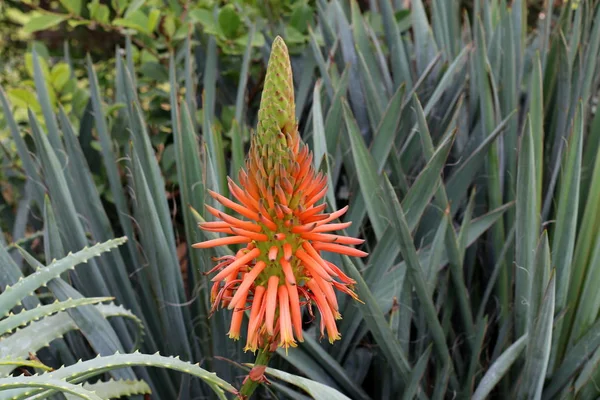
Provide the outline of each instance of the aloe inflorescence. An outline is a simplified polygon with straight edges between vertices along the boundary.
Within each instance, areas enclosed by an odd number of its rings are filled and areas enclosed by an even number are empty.
[[[210,190],[210,195],[224,206],[246,218],[241,220],[207,205],[207,211],[219,220],[199,225],[205,231],[225,233],[229,236],[197,243],[193,247],[204,248],[233,244],[247,244],[233,256],[220,257],[214,270],[212,293],[213,311],[220,305],[234,310],[229,335],[232,339],[239,339],[242,318],[245,310],[251,309],[245,350],[253,351],[275,343],[287,349],[303,339],[301,307],[316,305],[321,317],[321,335],[327,335],[331,343],[340,338],[335,319],[341,318],[335,293],[336,289],[358,299],[352,287],[355,282],[343,273],[338,267],[321,256],[324,251],[360,257],[365,257],[367,253],[349,246],[362,244],[364,240],[330,233],[350,226],[351,222],[338,223],[334,222],[347,211],[347,207],[331,213],[325,213],[326,203],[321,202],[327,191],[327,177],[321,172],[317,173],[312,164],[312,153],[301,140],[296,122],[292,74],[288,51],[283,39],[277,37],[273,44],[262,94],[257,131],[253,136],[245,168],[239,172],[239,185],[229,178],[229,188],[236,202]]]

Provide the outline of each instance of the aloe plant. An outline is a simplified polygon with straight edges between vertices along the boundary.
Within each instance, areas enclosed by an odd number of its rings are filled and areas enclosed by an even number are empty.
[[[600,117],[593,107],[598,88],[600,39],[600,3],[593,0],[571,1],[561,6],[546,1],[542,17],[530,18],[527,1],[475,1],[467,13],[454,1],[407,1],[377,0],[363,13],[356,1],[320,0],[316,2],[315,28],[308,29],[309,46],[291,58],[299,133],[314,153],[313,167],[327,175],[326,213],[350,205],[344,235],[364,239],[365,261],[334,255],[326,259],[354,280],[361,303],[338,297],[341,339],[333,345],[319,339],[319,325],[304,313],[303,342],[271,359],[273,391],[292,397],[317,393],[321,383],[352,399],[415,397],[422,398],[594,398],[600,351],[597,290],[600,253]],[[114,88],[101,87],[91,58],[87,60],[89,111],[74,125],[72,114],[54,107],[45,90],[39,58],[32,56],[41,120],[31,112],[27,124],[16,124],[8,99],[0,89],[0,100],[27,182],[21,208],[43,216],[45,232],[25,237],[27,218],[15,218],[13,240],[28,248],[43,235],[47,263],[94,242],[105,242],[122,233],[129,238],[126,246],[93,259],[72,278],[73,287],[90,301],[108,297],[138,317],[145,330],[140,352],[179,355],[183,361],[203,361],[202,367],[238,388],[244,373],[236,363],[252,363],[253,357],[227,338],[231,311],[210,314],[210,295],[205,274],[215,266],[211,258],[232,255],[240,249],[234,245],[193,252],[190,244],[219,238],[214,232],[201,232],[196,223],[214,222],[203,204],[223,210],[207,193],[209,189],[229,198],[227,175],[235,177],[245,158],[245,139],[256,126],[259,98],[246,95],[262,83],[249,73],[254,59],[251,38],[240,61],[239,86],[221,78],[217,37],[190,31],[169,55],[169,80],[156,88],[170,113],[170,122],[157,126],[138,95],[140,68],[135,59],[132,40],[117,51]],[[98,310],[98,304],[66,309],[90,345],[82,345],[81,337],[70,335],[40,355],[40,360],[87,358],[128,351],[137,345],[137,325],[114,318],[106,328],[114,342],[85,329],[91,313],[76,314],[73,310]],[[143,378],[158,398],[176,398],[179,393],[212,396],[209,385],[158,369],[135,370],[112,376],[122,382]],[[152,142],[162,132],[170,136],[168,151]],[[19,277],[14,272],[0,272],[1,282],[13,284]],[[39,298],[30,295],[22,300],[27,310],[35,309]],[[53,311],[52,301],[27,317]],[[71,292],[62,284],[59,299],[63,303]],[[10,247],[14,258],[34,261]],[[527,20],[536,20],[536,29],[528,30]],[[125,132],[126,144],[114,141]]]
[[[59,292],[67,288],[79,294],[60,278],[61,274],[109,251],[126,242],[128,238],[122,237],[91,246],[57,260],[46,266],[42,266],[30,255],[24,252],[25,258],[33,264],[34,272],[24,277],[3,246],[0,251],[4,269],[14,276],[20,276],[12,285],[5,286],[0,296],[0,333],[0,398],[45,398],[56,392],[61,392],[85,399],[99,399],[136,394],[149,394],[153,391],[145,381],[139,379],[100,381],[84,387],[81,383],[92,377],[124,367],[132,375],[131,367],[135,365],[162,367],[191,374],[204,380],[220,398],[225,398],[225,391],[235,393],[235,387],[196,365],[156,354],[148,355],[138,353],[109,355],[54,369],[35,359],[29,357],[70,331],[78,330],[81,325],[79,318],[89,318],[88,323],[95,325],[95,329],[101,330],[109,317],[123,317],[133,319],[140,327],[138,334],[144,331],[140,321],[129,311],[112,303],[102,304],[114,299],[110,297],[87,298],[83,297],[60,300],[44,305],[31,296],[42,287],[48,286],[51,290],[57,288]],[[11,372],[21,367],[43,372],[32,376],[10,377]],[[25,308],[16,313],[10,312],[24,302]],[[83,310],[80,315],[70,315],[69,310]],[[106,325],[112,334],[116,336],[110,325]],[[85,307],[93,307],[85,312]],[[33,309],[28,307],[37,303]],[[106,392],[100,397],[99,392]]]

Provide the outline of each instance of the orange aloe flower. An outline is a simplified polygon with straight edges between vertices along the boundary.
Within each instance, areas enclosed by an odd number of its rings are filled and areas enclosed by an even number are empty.
[[[347,212],[347,207],[332,213],[325,213],[326,203],[319,203],[327,192],[327,179],[321,172],[317,173],[312,164],[312,152],[301,141],[296,122],[292,76],[287,46],[278,36],[273,44],[262,95],[257,132],[253,135],[246,166],[239,174],[239,187],[232,179],[227,180],[230,191],[237,202],[209,190],[210,195],[224,206],[245,218],[239,219],[207,205],[207,211],[219,220],[200,224],[201,230],[224,233],[229,236],[193,244],[195,248],[209,248],[222,245],[245,244],[234,256],[221,257],[212,272],[219,271],[212,279],[211,299],[214,313],[219,305],[234,310],[229,335],[232,339],[239,339],[242,319],[245,310],[250,309],[246,349],[254,352],[266,345],[276,343],[281,347],[296,346],[296,341],[303,341],[302,320],[302,305],[315,305],[321,315],[321,335],[327,334],[331,343],[340,338],[336,323],[340,316],[335,289],[359,299],[352,289],[354,282],[335,265],[322,258],[321,252],[333,252],[350,256],[365,257],[367,253],[349,246],[364,243],[361,239],[336,235],[330,232],[347,228],[352,222],[333,222]]]

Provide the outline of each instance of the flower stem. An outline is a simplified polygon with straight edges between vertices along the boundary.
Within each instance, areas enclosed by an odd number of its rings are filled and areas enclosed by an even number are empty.
[[[260,350],[255,362],[254,366],[250,373],[248,377],[243,384],[240,390],[239,394],[241,399],[247,399],[253,394],[256,389],[262,382],[266,380],[262,374],[258,376],[253,376],[252,372],[259,370],[263,366],[263,371],[268,364],[273,353],[269,348],[269,344]]]

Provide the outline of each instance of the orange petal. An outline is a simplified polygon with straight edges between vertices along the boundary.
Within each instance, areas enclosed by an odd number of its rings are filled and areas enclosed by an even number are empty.
[[[244,350],[247,351],[247,350],[256,351],[257,350],[256,346],[257,342],[256,338],[258,334],[258,328],[262,322],[264,311],[264,295],[266,290],[264,286],[257,286],[254,293],[254,297],[251,310],[248,326],[247,344]]]
[[[312,231],[316,233],[317,233],[333,231],[346,229],[347,228],[351,226],[352,222],[350,220],[349,222],[339,223],[327,224],[319,226]]]
[[[338,290],[339,290],[349,295],[354,299],[360,301],[360,300],[357,294],[352,290],[345,285],[336,281],[332,281],[333,286]]]
[[[231,226],[225,222],[221,221],[217,221],[215,222],[207,222],[198,224],[198,226],[202,229],[215,229],[228,228]]]
[[[271,276],[268,281],[268,284],[266,296],[265,323],[266,328],[268,333],[272,336],[274,333],[273,329],[274,325],[274,321],[277,304],[277,294],[279,282],[279,278],[276,276]]]
[[[353,245],[357,245],[362,244],[365,240],[356,238],[344,236],[337,235],[308,232],[309,233],[302,233],[301,237],[307,240],[317,241],[321,242],[332,243],[334,242],[340,244]]]
[[[244,277],[241,284],[238,288],[228,307],[229,309],[233,309],[235,307],[242,308],[245,304],[245,299],[247,295],[248,291],[258,276],[262,271],[265,268],[266,264],[264,261],[259,261]]]
[[[325,195],[327,191],[327,186],[325,185],[322,189],[315,194],[313,195],[304,202],[305,206],[311,206],[325,196]]]
[[[334,316],[338,317],[339,313],[337,312],[339,309],[337,299],[334,292],[332,283],[323,281],[324,280],[317,279],[316,281],[319,286],[324,294],[327,301],[333,311],[335,311]]]
[[[227,207],[252,220],[258,220],[258,214],[255,212],[243,206],[236,203],[217,193],[210,190],[208,190],[209,194],[218,201],[226,207]]]
[[[295,347],[296,343],[294,339],[289,305],[289,297],[287,287],[282,285],[278,289],[279,310],[280,312],[279,318],[280,338],[280,346],[285,348],[287,352],[287,350],[290,346]]]
[[[245,193],[240,187],[236,185],[234,181],[229,177],[227,177],[228,182],[228,186],[231,192],[237,200],[245,206],[253,211],[258,211],[258,201]]]
[[[347,284],[354,284],[357,282],[356,281],[348,277],[345,273],[341,271],[341,269],[334,264],[330,262],[325,260],[325,262],[328,266],[341,281]]]
[[[326,208],[326,203],[325,203],[320,204],[320,205],[309,208],[299,214],[298,216],[301,221],[305,219],[321,212]]]
[[[321,265],[311,257],[302,249],[298,249],[296,252],[296,256],[303,262],[303,264],[309,271],[313,275],[318,275],[323,279],[327,281],[331,281],[332,279],[330,275],[325,271]]]
[[[366,252],[353,248],[341,245],[330,243],[323,243],[319,242],[315,243],[313,247],[317,250],[327,251],[357,257],[364,257],[368,255]]]
[[[244,221],[224,213],[217,210],[218,214],[217,216],[221,219],[227,223],[236,227],[250,231],[259,232],[263,229],[258,225],[248,221]]]
[[[231,339],[238,340],[240,336],[240,329],[244,313],[244,306],[236,308],[237,309],[233,313],[229,331],[228,334]],[[245,305],[248,293],[247,289],[243,294],[240,300],[240,304]],[[238,292],[236,294],[240,292],[238,288]]]
[[[252,240],[248,238],[240,236],[230,236],[232,237],[227,237],[214,239],[198,243],[192,244],[192,248],[199,248],[201,249],[214,247],[224,245],[237,244],[248,243]]]
[[[282,204],[287,206],[288,202],[288,200],[285,193],[280,185],[276,185],[275,188],[275,192],[279,200]]]
[[[328,264],[313,247],[310,242],[305,241],[302,245],[302,246],[309,256],[313,258],[329,275],[333,276],[337,276],[335,271],[331,269],[330,269]]]
[[[277,246],[273,246],[269,249],[268,256],[269,260],[272,261],[276,260],[278,253],[278,248]]]
[[[309,232],[317,226],[317,223],[309,223],[311,224],[301,225],[295,226],[291,229],[292,233],[300,233]]]
[[[303,341],[302,318],[302,313],[299,299],[298,290],[296,285],[291,285],[291,283],[286,280],[286,286],[288,290],[289,295],[290,309],[292,324],[297,340],[301,342]]]
[[[247,253],[243,256],[237,259],[228,266],[218,273],[211,281],[218,281],[223,279],[227,276],[233,271],[247,264],[254,259],[260,255],[260,249],[256,248]]]
[[[268,236],[262,233],[258,233],[241,229],[237,228],[231,228],[231,229],[235,235],[236,234],[240,236],[244,236],[257,241],[266,241],[268,240]]]
[[[345,214],[348,209],[348,206],[345,206],[345,207],[330,214],[329,217],[325,219],[318,222],[319,223],[316,224],[320,226],[325,224],[338,218],[344,214]]]
[[[340,338],[332,311],[327,302],[317,282],[313,279],[306,282],[307,285],[315,297],[315,301],[321,313],[321,317],[327,329],[329,339],[330,343]]]
[[[284,259],[289,261],[291,259],[292,255],[292,248],[290,244],[288,243],[283,244]]]
[[[268,228],[273,231],[277,231],[277,226],[271,219],[264,215],[269,215],[265,213],[259,213],[259,222],[262,223]]]
[[[286,282],[290,283],[292,285],[296,285],[296,280],[290,262],[283,258],[279,260],[286,279]]]

